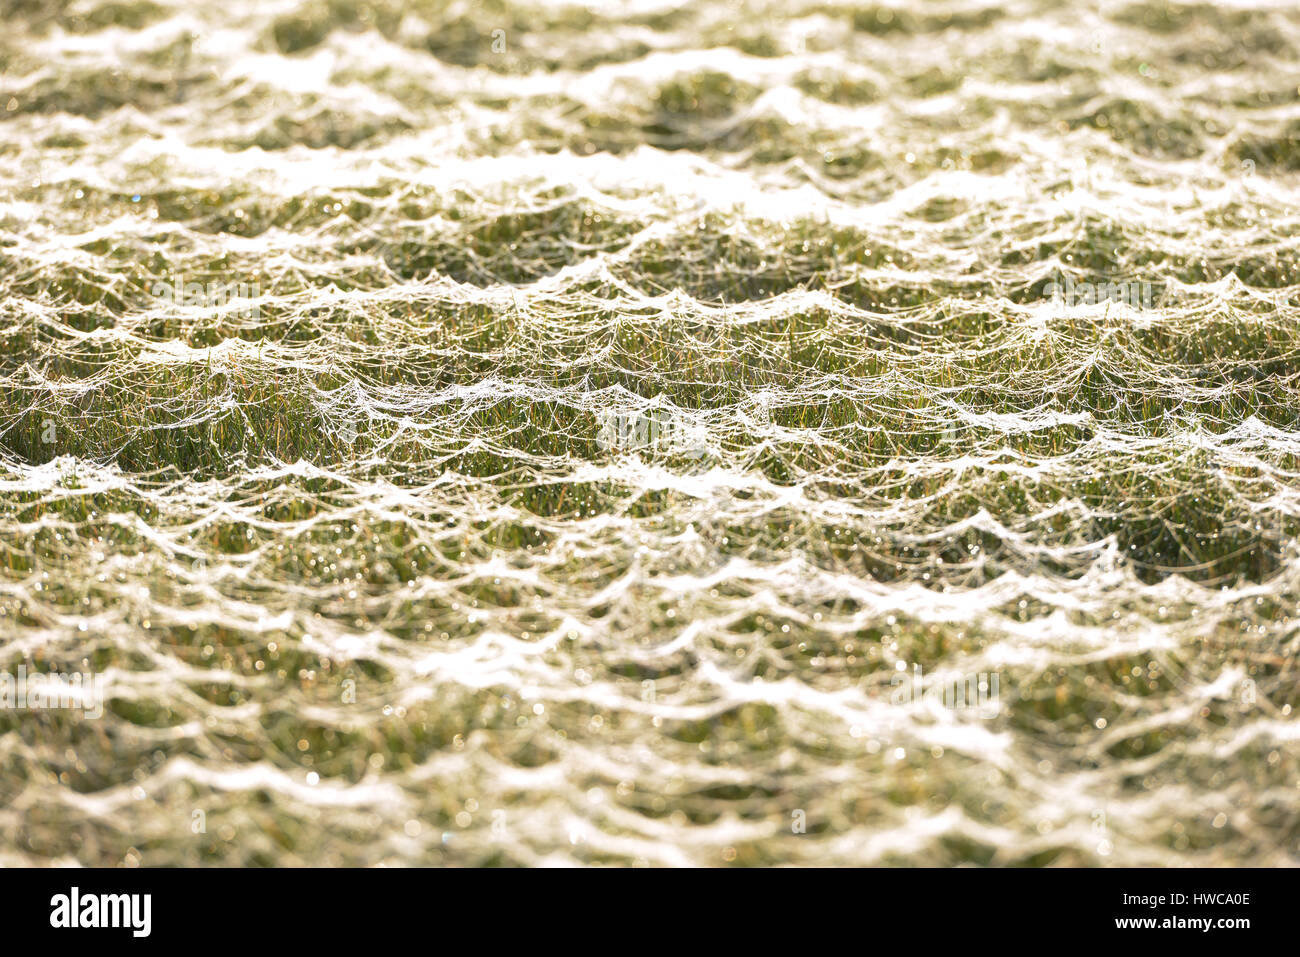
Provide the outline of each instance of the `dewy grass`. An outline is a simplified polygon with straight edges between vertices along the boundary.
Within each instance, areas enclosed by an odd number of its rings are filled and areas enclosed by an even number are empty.
[[[773,863],[1058,864],[1295,863],[1300,853],[1300,771],[1294,747],[1300,555],[1300,282],[1296,254],[1295,13],[1141,1],[1099,14],[1088,4],[942,2],[914,12],[879,4],[655,4],[629,12],[525,1],[458,6],[310,0],[269,11],[241,1],[186,15],[169,4],[65,4],[63,21],[24,3],[1,44],[0,259],[0,669],[92,670],[110,677],[105,717],[0,710],[0,863],[291,864]],[[991,711],[896,700],[915,677],[999,679]],[[1101,293],[1079,302],[1051,294],[1082,284]]]

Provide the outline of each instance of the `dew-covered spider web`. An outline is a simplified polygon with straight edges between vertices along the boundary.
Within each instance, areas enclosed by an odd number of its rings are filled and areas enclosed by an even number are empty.
[[[1290,3],[1045,2],[393,2],[6,1],[0,60],[0,672],[95,673],[105,681],[104,710],[0,708],[0,864],[1293,864],[1300,860],[1297,634],[1300,510],[1300,15]],[[910,694],[928,681],[980,689],[978,703]]]

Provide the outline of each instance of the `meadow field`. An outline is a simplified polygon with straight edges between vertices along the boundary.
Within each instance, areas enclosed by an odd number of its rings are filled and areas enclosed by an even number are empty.
[[[722,0],[410,0],[4,0],[0,50],[0,673],[0,865],[1297,865],[1300,854],[1300,9],[1290,2]],[[29,689],[60,674],[73,690],[55,703]]]

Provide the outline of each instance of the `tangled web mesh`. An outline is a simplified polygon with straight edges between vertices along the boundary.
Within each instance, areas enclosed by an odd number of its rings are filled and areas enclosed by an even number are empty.
[[[1287,5],[1041,2],[819,3],[318,2],[106,3],[7,3],[0,198],[0,671],[96,671],[108,680],[106,712],[0,710],[0,863],[174,864],[629,863],[1296,863],[1300,853],[1296,646],[1300,564],[1300,269],[1296,266],[1300,16]],[[920,675],[994,691],[980,707],[899,698]]]

